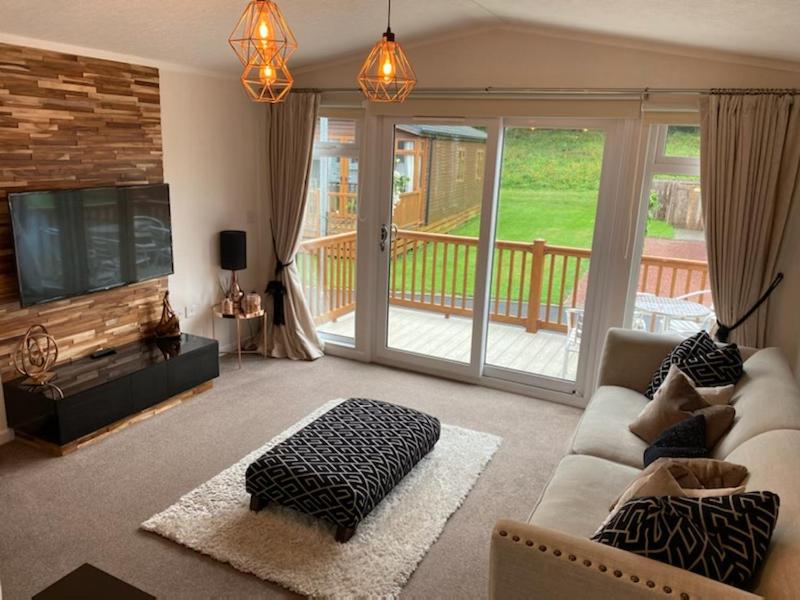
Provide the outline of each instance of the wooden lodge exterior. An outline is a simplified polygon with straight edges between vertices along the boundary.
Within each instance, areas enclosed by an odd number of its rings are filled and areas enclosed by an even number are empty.
[[[395,137],[395,159],[393,224],[406,229],[418,229],[428,231],[449,231],[479,212],[482,197],[487,134],[482,130],[467,126],[402,125],[397,127]],[[336,167],[321,164],[325,156],[316,158],[312,171],[304,233],[305,240],[355,231],[357,207],[357,170],[354,166],[355,159],[338,155]],[[324,139],[333,144],[348,144],[356,140],[352,122],[329,119]],[[326,199],[321,199],[321,189],[325,184],[323,178],[327,180]],[[322,215],[322,205],[327,205],[327,212]]]

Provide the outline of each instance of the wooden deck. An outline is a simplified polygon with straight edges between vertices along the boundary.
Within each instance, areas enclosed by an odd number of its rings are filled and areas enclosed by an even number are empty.
[[[575,352],[569,353],[565,369],[565,335],[547,330],[529,334],[524,327],[494,322],[490,322],[488,335],[487,364],[556,378],[575,379],[578,356]],[[389,346],[393,349],[468,363],[471,349],[472,319],[454,316],[448,317],[432,312],[391,306],[389,320]],[[350,312],[334,322],[328,322],[320,327],[321,332],[353,338],[354,334],[354,313]]]

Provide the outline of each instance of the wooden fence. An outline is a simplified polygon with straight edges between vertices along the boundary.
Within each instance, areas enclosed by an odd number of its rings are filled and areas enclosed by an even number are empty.
[[[489,312],[491,320],[524,326],[529,333],[542,329],[566,332],[568,309],[583,306],[591,251],[587,249],[548,245],[544,239],[531,242],[496,241],[492,271]],[[471,315],[473,311],[474,272],[479,238],[401,229],[397,231],[391,254],[389,292],[390,304],[442,313],[446,315]],[[353,310],[355,306],[356,232],[350,232],[302,242],[297,262],[305,294],[317,323],[327,322]],[[707,264],[701,261],[643,256],[641,267],[639,291],[674,296],[705,289],[708,277]],[[709,304],[709,294],[696,299]]]

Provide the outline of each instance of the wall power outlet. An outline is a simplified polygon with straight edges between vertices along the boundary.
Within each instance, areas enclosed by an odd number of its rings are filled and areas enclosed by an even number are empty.
[[[199,305],[194,304],[184,306],[184,314],[185,318],[191,318],[197,315],[199,311]]]

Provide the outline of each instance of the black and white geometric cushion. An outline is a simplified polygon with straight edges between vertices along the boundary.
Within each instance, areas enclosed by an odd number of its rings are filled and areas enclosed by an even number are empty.
[[[654,374],[644,395],[651,400],[666,377],[672,364],[677,366],[699,387],[715,387],[737,383],[743,373],[743,364],[740,352],[735,344],[731,344],[724,346],[718,346],[706,331],[702,331],[678,344],[665,358]]]
[[[380,401],[356,398],[341,403],[284,441],[275,446],[251,464],[246,471],[246,491],[252,495],[328,521],[340,527],[354,529],[369,513],[434,446],[440,436],[440,422],[432,416],[407,408]]]
[[[626,503],[592,539],[601,543],[625,550],[687,570],[740,588],[749,582],[765,557],[778,516],[779,496],[770,492],[749,492],[727,496],[700,498],[672,497],[648,497],[636,498]]]

